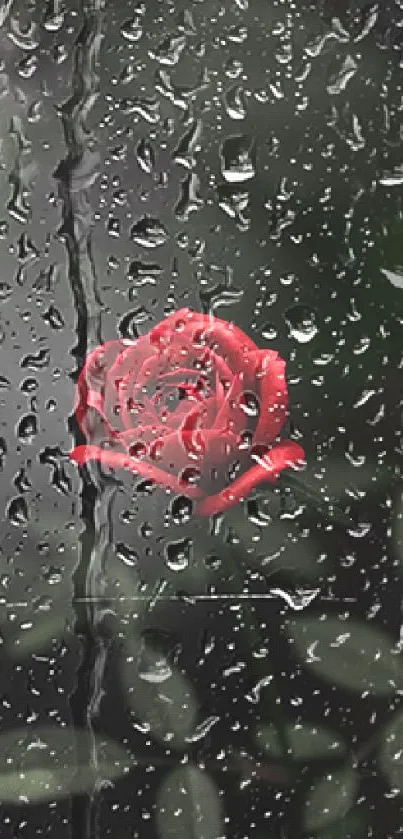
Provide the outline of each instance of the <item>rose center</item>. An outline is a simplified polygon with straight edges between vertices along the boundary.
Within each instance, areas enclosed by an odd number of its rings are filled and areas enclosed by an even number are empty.
[[[155,406],[158,413],[165,412],[170,414],[175,412],[176,409],[182,405],[185,400],[191,403],[201,402],[212,394],[210,387],[206,381],[200,377],[196,379],[192,380],[187,379],[178,383],[160,384],[156,386],[155,391],[151,398]]]

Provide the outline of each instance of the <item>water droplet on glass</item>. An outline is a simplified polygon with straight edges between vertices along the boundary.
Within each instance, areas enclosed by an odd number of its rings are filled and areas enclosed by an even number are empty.
[[[143,30],[140,18],[136,14],[135,16],[126,20],[122,26],[120,31],[124,39],[132,43],[140,40],[142,36]]]
[[[27,377],[29,378],[24,379],[20,386],[21,391],[26,395],[28,395],[34,392],[38,389],[39,383],[36,379],[32,377]]]
[[[5,282],[0,282],[0,302],[8,299],[11,295],[13,290],[12,287],[9,283]]]
[[[23,496],[18,496],[10,500],[7,509],[7,517],[14,526],[23,526],[27,524],[29,519],[28,507],[26,500]]]
[[[134,549],[124,543],[120,542],[115,545],[115,550],[117,557],[123,561],[125,565],[131,567],[135,567],[138,562],[138,555]]]
[[[255,149],[254,142],[248,135],[240,135],[227,138],[223,143],[221,149],[221,169],[223,177],[228,183],[242,183],[254,177],[256,173],[255,168]]]
[[[285,311],[284,318],[289,328],[290,337],[292,337],[300,343],[306,343],[312,340],[318,332],[318,328],[316,320],[316,315],[315,311],[307,306],[300,304],[296,304]]]
[[[151,249],[161,246],[167,242],[168,234],[165,228],[157,218],[145,216],[132,226],[130,233],[132,240],[138,245]]]
[[[64,327],[65,323],[64,319],[61,313],[54,305],[50,305],[46,312],[43,315],[43,319],[52,329],[56,330],[60,330]]]
[[[32,444],[38,432],[38,425],[37,418],[35,414],[25,414],[21,419],[18,425],[17,432],[18,437],[20,441],[27,445]]]
[[[182,571],[188,568],[190,563],[193,544],[192,540],[189,538],[183,538],[185,539],[170,542],[165,545],[164,552],[165,563],[170,570],[177,572]]]
[[[172,674],[172,669],[166,660],[162,656],[156,657],[154,661],[151,658],[151,654],[149,651],[148,654],[143,661],[139,664],[138,673],[139,678],[146,682],[153,684],[160,684],[168,680]]]
[[[155,154],[150,142],[143,138],[139,143],[136,150],[136,157],[138,164],[143,171],[150,175],[155,165]]]
[[[187,522],[191,518],[193,505],[191,500],[185,496],[176,496],[172,502],[170,509],[171,514],[173,520],[175,524],[183,524]]]
[[[341,66],[337,67],[335,71],[331,73],[331,76],[327,85],[327,90],[330,95],[339,95],[347,86],[350,80],[355,74],[358,68],[358,64],[351,55],[347,55]]]

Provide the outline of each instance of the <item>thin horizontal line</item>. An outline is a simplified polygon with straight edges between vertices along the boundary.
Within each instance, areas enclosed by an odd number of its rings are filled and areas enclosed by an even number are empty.
[[[152,601],[155,599],[159,601],[172,601],[172,602],[189,600],[208,601],[212,601],[231,600],[235,601],[242,600],[259,600],[276,599],[285,600],[278,594],[238,594],[228,593],[230,594],[195,595],[191,594],[162,596],[156,598],[138,595],[110,598],[106,597],[100,598],[74,598],[74,602],[120,601],[130,600],[131,601]],[[330,596],[319,597],[320,600],[326,600],[332,602],[344,602],[353,603],[357,602],[356,598],[342,598]]]
[[[233,600],[231,601],[247,600],[258,600],[277,599],[284,600],[280,594],[261,593],[263,594],[252,593],[246,594],[224,593],[207,595],[200,594],[168,595],[156,596],[138,595],[115,597],[102,596],[104,597],[73,598],[68,604],[90,602],[112,602],[133,601],[146,602],[155,600],[160,601],[182,602],[187,600],[212,602],[210,601]],[[349,603],[356,603],[358,599],[350,597],[320,596],[316,599],[323,601]],[[13,602],[4,604],[7,609],[23,607],[25,608],[32,604],[25,602]],[[315,599],[310,602],[315,602]]]

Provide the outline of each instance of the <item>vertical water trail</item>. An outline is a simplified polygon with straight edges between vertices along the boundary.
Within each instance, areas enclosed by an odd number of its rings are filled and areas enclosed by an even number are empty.
[[[88,192],[100,175],[100,155],[96,148],[96,138],[87,125],[87,119],[98,96],[99,81],[96,69],[102,37],[102,0],[83,0],[81,8],[82,26],[75,42],[70,96],[59,108],[67,153],[54,174],[58,181],[62,215],[62,222],[59,233],[67,252],[68,277],[76,315],[76,343],[72,353],[76,360],[76,369],[71,377],[76,381],[89,351],[102,342],[101,327],[102,306],[97,287],[97,279],[92,250],[92,228],[95,217]],[[80,735],[76,740],[78,781],[82,776],[84,793],[72,797],[71,834],[74,839],[98,839],[100,834],[98,792],[101,780],[99,770],[94,726],[103,693],[103,678],[108,649],[108,641],[102,628],[105,582],[104,563],[111,536],[111,510],[115,489],[113,484],[104,485],[97,466],[83,468],[80,496],[82,529],[80,534],[78,562],[73,574],[74,605],[76,618],[75,629],[81,643],[81,659],[76,676],[76,683],[70,698],[72,720]],[[73,415],[68,422],[77,444],[83,441]]]

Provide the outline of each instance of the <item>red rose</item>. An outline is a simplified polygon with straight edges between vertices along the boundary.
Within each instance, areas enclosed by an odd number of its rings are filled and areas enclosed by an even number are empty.
[[[218,318],[183,309],[164,320],[144,336],[134,341],[116,340],[105,343],[90,353],[77,385],[76,417],[88,444],[77,446],[69,456],[81,465],[92,459],[114,468],[125,468],[170,490],[195,499],[197,514],[205,515],[221,512],[247,496],[253,487],[264,481],[275,481],[284,468],[299,464],[304,458],[304,451],[298,443],[290,440],[279,441],[278,437],[287,416],[288,396],[285,378],[285,364],[276,351],[259,349],[239,328]]]

